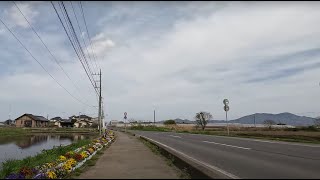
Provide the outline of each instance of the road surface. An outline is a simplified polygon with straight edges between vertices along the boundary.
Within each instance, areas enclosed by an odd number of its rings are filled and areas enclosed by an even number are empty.
[[[136,134],[149,138],[185,154],[190,157],[199,161],[221,169],[227,173],[239,178],[266,178],[270,179],[277,178],[320,178],[320,145],[314,145],[282,142],[252,139],[206,135],[165,132],[135,131],[130,131]]]

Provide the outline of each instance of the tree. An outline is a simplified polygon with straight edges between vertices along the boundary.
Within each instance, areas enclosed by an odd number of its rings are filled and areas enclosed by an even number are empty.
[[[314,123],[316,127],[320,127],[320,117],[316,117],[318,118],[315,118]]]
[[[171,120],[167,120],[162,123],[165,125],[175,125],[177,123],[175,121],[170,119]]]
[[[195,118],[197,125],[201,126],[202,130],[204,130],[207,124],[208,120],[211,120],[213,116],[208,112],[204,112],[202,111],[198,113],[197,112]]]
[[[130,124],[136,124],[138,122],[134,119],[132,118],[128,120]]]
[[[92,123],[90,127],[93,128],[98,128],[99,124],[97,123]]]
[[[271,120],[266,120],[262,123],[265,125],[270,129],[271,129],[272,125],[275,125],[276,124],[275,121]]]

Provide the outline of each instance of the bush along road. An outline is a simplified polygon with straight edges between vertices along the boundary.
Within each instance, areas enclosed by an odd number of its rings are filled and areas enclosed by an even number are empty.
[[[64,147],[59,146],[49,150],[46,150],[34,157],[29,157],[22,160],[11,160],[4,163],[1,171],[0,172],[0,178],[11,179],[61,179],[65,177],[76,169],[82,166],[86,161],[90,159],[99,151],[104,147],[112,143],[115,139],[114,133],[112,131],[108,131],[100,137],[89,141],[80,141]],[[49,160],[46,162],[44,161]]]

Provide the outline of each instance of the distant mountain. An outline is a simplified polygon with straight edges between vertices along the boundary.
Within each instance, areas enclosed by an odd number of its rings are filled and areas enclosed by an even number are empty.
[[[254,124],[254,118],[256,124],[264,124],[262,123],[266,120],[273,120],[276,124],[280,123],[288,125],[297,126],[307,126],[314,125],[314,122],[315,118],[308,117],[304,116],[300,116],[290,113],[287,112],[278,114],[262,113],[257,113],[250,115],[245,116],[234,120],[231,120],[228,122],[233,123],[250,124]],[[218,121],[212,120],[214,121],[210,121],[210,123],[223,123],[226,121]]]
[[[278,123],[295,126],[307,126],[314,125],[314,122],[315,118],[308,117],[304,116],[300,116],[290,113],[286,112],[284,113],[277,114],[265,113],[257,113],[250,115],[245,116],[234,120],[229,120],[228,122],[232,123],[249,124],[254,124],[254,118],[256,124],[262,124],[266,120],[272,120],[276,123],[278,124]],[[187,119],[181,120],[183,119],[176,118],[178,119],[172,119],[178,124],[195,124],[195,121],[191,121]],[[225,120],[211,120],[207,122],[210,123],[225,123]],[[161,121],[158,123],[162,123],[165,121]]]

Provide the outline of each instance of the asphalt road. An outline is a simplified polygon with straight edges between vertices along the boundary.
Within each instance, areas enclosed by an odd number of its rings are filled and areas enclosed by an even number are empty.
[[[164,132],[136,131],[131,131],[138,135],[141,135],[166,145],[195,159],[218,168],[239,178],[266,178],[270,179],[277,178],[287,178],[294,179],[301,178],[305,179],[314,178],[320,179],[320,145],[315,145],[259,140],[243,138],[226,137],[205,135]]]

